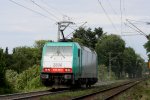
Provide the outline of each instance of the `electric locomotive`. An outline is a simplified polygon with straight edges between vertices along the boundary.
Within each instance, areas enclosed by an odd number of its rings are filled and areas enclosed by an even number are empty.
[[[49,42],[44,45],[42,53],[41,68],[41,75],[40,75],[42,82],[45,86],[49,86],[60,85],[66,86],[83,85],[90,86],[96,83],[98,79],[98,72],[97,55],[95,51],[89,49],[89,48],[82,46],[75,42]]]

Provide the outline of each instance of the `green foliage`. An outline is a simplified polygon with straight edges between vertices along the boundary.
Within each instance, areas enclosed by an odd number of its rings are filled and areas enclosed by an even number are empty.
[[[36,41],[35,42],[34,47],[40,49],[42,49],[45,43],[48,42],[52,42],[52,40],[38,40]]]
[[[29,47],[25,46],[21,47],[17,47],[13,49],[13,53],[11,54],[8,53],[8,46],[5,51],[4,53],[2,48],[1,50],[0,48],[0,86],[4,87],[4,90],[1,89],[1,91],[4,91],[8,89],[5,86],[5,85],[11,89],[9,90],[13,89],[13,91],[17,92],[21,90],[29,90],[41,87],[42,86],[40,82],[40,78],[39,73],[40,75],[39,67],[42,53],[42,48],[47,41],[48,43],[48,40],[38,40],[40,41],[35,41],[35,43],[33,47]],[[5,72],[6,68],[7,70],[5,74]],[[33,65],[37,65],[38,66],[33,66]],[[5,78],[6,76],[6,80],[5,82]],[[7,84],[8,82],[9,86]],[[31,67],[32,66],[34,67]]]
[[[36,53],[35,51],[34,55],[37,55],[36,58],[38,60],[37,63],[41,63],[40,62],[42,55],[42,50],[46,42],[52,42],[52,40],[38,40],[36,41],[35,41],[34,45],[34,49],[36,49]]]
[[[4,87],[5,85],[5,76],[4,78],[5,72],[6,62],[4,52],[3,54],[3,49],[0,49],[0,87]]]
[[[32,66],[34,67],[30,68],[26,71],[26,76],[27,74],[26,78],[25,82],[26,80],[27,82],[25,89],[25,90],[29,90],[32,89],[30,90],[35,89],[41,87],[42,87],[42,85],[40,79],[40,67],[38,66]],[[24,75],[25,75],[25,74],[24,73]]]
[[[40,85],[41,87],[41,84],[39,80],[40,80],[40,72],[39,68],[41,67],[37,66],[32,66],[34,67],[30,68],[29,69],[24,71],[20,74],[19,75],[16,84],[17,82],[17,88],[16,86],[17,90],[31,89],[36,88],[38,88]],[[35,82],[34,84],[32,83]]]
[[[0,48],[0,94],[11,93],[12,91],[12,90],[8,84],[6,80],[5,76],[6,64],[7,66],[6,61],[7,63],[6,58],[6,53],[3,52],[3,49]]]
[[[18,74],[16,71],[12,70],[6,70],[5,76],[7,81],[11,87],[15,90],[16,90],[16,86],[17,84],[16,80],[17,80],[19,75]]]
[[[109,53],[113,54],[110,56],[114,57],[118,55],[118,53],[122,53],[124,51],[125,47],[125,43],[119,36],[115,35],[106,35],[108,36],[103,36],[101,40],[100,39],[96,45],[96,50],[98,54],[99,62],[101,64],[109,65],[108,64],[108,63],[109,59],[108,61]]]
[[[98,68],[98,79],[101,81],[107,81],[110,80],[108,81],[112,80],[110,81],[115,80],[117,79],[115,73],[113,72],[111,72],[111,77],[109,79],[108,73],[109,75],[108,68],[104,65],[99,65]]]
[[[125,46],[125,42],[119,36],[115,35],[105,35],[99,40],[96,46],[96,52],[97,50],[99,64],[103,64],[107,66],[109,66],[111,63],[111,67],[112,73],[113,71],[116,77],[121,78],[129,76],[131,78],[137,77],[141,77],[142,76],[142,72],[144,64],[144,60],[138,55],[135,53],[134,49],[130,48],[131,47],[127,48]]]
[[[19,47],[15,48],[15,51],[12,55],[12,63],[10,67],[9,65],[9,68],[15,70],[19,73],[20,73],[25,70],[29,68],[29,67],[35,65],[33,64],[37,64],[37,62],[39,62],[37,58],[38,58],[38,49],[33,48],[29,47]]]
[[[77,29],[73,35],[73,41],[76,42],[81,43],[79,44],[83,45],[87,47],[91,47],[89,48],[95,49],[95,46],[98,41],[103,34],[104,34],[102,28],[98,27],[100,28],[95,28],[93,32],[89,27],[88,29],[80,28],[78,30]]]
[[[134,48],[129,47],[125,49],[123,55],[123,62],[124,60],[123,65],[125,73],[128,73],[129,77],[141,77],[142,75],[142,71],[144,67],[143,68],[144,64],[145,64],[143,59],[138,55],[137,55],[133,49]]]
[[[124,64],[124,71],[129,74],[129,77],[132,77],[135,71],[134,68],[135,70],[136,64],[136,56],[135,51],[131,48],[130,47],[125,49],[123,54]]]
[[[17,47],[13,49],[13,54],[9,55],[11,54],[7,54],[8,50],[8,48],[6,48],[6,58],[7,64],[6,62],[7,69],[12,69],[18,72],[19,73],[20,73],[32,66],[36,64],[39,65],[40,63],[41,58],[42,54],[42,49],[45,43],[49,41],[47,40],[37,40],[39,41],[35,41],[35,43],[33,47],[29,47],[25,46],[21,47]]]
[[[98,78],[101,82],[102,81],[108,80],[108,71],[106,66],[104,65],[99,65],[98,68]]]
[[[148,42],[144,44],[144,48],[145,48],[148,54],[149,60],[150,58],[150,38],[149,41],[146,41]]]
[[[150,80],[145,80],[147,81],[144,81],[140,83],[128,90],[117,97],[116,100],[125,100],[130,97],[130,100],[150,100]]]
[[[108,70],[109,65],[111,64],[111,69],[113,74],[111,75],[114,75],[119,78],[127,77],[128,76],[131,78],[136,77],[140,77],[142,76],[142,72],[144,64],[144,60],[138,55],[135,52],[132,48],[126,48],[125,45],[125,41],[120,37],[116,35],[110,34],[112,35],[107,35],[103,32],[102,28],[95,28],[95,30],[93,31],[89,28],[87,29],[81,28],[78,30],[76,30],[73,36],[73,41],[77,42],[82,45],[89,47],[96,50],[96,51],[98,55],[98,62],[99,64],[107,66],[107,68],[105,69],[104,67],[100,67],[100,70]],[[101,74],[104,72],[100,72],[100,76],[101,78]],[[147,45],[145,46],[150,46],[148,45]],[[149,49],[150,51],[150,48]]]
[[[143,71],[142,72],[142,76],[145,77],[149,77],[149,71],[148,64],[149,63],[145,62],[142,69]]]
[[[42,87],[42,85],[40,81],[40,67],[38,66],[34,66],[26,70],[19,74],[16,72],[12,70],[7,70],[6,73],[6,77],[7,81],[14,90],[15,91],[27,91],[35,89]]]
[[[97,50],[99,64],[104,64],[108,67],[110,62],[108,61],[111,60],[111,68],[114,73],[119,77],[120,77],[120,72],[122,72],[122,59],[119,59],[120,54],[122,54],[125,48],[125,43],[119,36],[115,35],[106,35],[102,37],[101,40],[99,40],[96,46],[96,52]]]

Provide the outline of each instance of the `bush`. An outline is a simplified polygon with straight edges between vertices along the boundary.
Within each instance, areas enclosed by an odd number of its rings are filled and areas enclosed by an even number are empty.
[[[104,65],[99,65],[98,68],[98,78],[101,82],[102,81],[108,80],[108,74],[107,67]]]
[[[101,81],[114,80],[116,80],[117,79],[113,71],[111,71],[111,79],[109,79],[108,73],[109,75],[108,68],[104,65],[99,65],[98,68],[98,79]]]
[[[8,82],[13,89],[18,92],[21,91],[27,91],[35,89],[42,87],[42,85],[40,79],[40,67],[36,65],[32,67],[27,70],[26,70],[19,74],[16,72],[12,70],[7,70],[6,73],[6,78]]]
[[[6,80],[10,87],[14,90],[16,90],[16,84],[17,86],[16,80],[17,80],[19,75],[18,74],[16,71],[12,70],[6,70],[5,76],[6,78]]]

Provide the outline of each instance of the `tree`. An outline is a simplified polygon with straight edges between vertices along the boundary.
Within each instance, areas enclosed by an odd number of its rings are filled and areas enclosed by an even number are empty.
[[[145,62],[143,58],[142,59],[140,55],[137,55],[136,62],[136,77],[139,77],[137,78],[142,77],[142,73],[144,69],[145,71],[145,66],[144,68],[145,64]]]
[[[0,87],[4,87],[5,85],[5,69],[6,65],[5,62],[6,64],[5,60],[6,62],[5,57],[3,51],[4,50],[0,48]]]
[[[124,40],[122,40],[119,36],[115,35],[106,35],[104,36],[103,36],[101,40],[99,40],[96,46],[96,50],[98,55],[98,60],[99,64],[105,64],[108,68],[109,64],[109,60],[111,60],[112,67],[112,71],[115,72],[116,76],[120,77],[120,73],[122,72],[122,59],[119,58],[120,56],[123,52],[125,48],[125,44]]]
[[[42,56],[42,50],[45,44],[45,43],[50,42],[54,42],[51,40],[37,40],[36,42],[35,40],[34,47],[36,50],[38,55],[37,56],[38,62],[39,64]]]
[[[6,47],[4,55],[5,55],[6,64],[5,62],[6,66],[6,69],[9,69],[9,66],[11,66],[13,62],[12,55],[13,54],[9,54],[8,51],[9,50],[8,47]]]
[[[96,45],[96,50],[98,54],[98,56],[100,59],[99,58],[99,63],[108,65],[108,62],[107,64],[109,55],[110,52],[112,57],[116,57],[118,54],[123,52],[125,48],[125,44],[124,40],[122,40],[119,36],[115,35],[106,35],[108,36],[103,36],[101,40],[100,39]]]
[[[8,47],[6,47],[5,52],[5,54],[9,55],[8,54]]]
[[[16,46],[15,51],[12,55],[12,60],[13,58],[12,65],[11,63],[10,69],[12,69],[18,72],[19,73],[36,64],[39,63],[39,58],[38,60],[39,53],[37,49],[36,48],[26,47],[17,47]]]
[[[42,86],[39,76],[40,78],[40,67],[35,65],[31,67],[19,74],[15,71],[13,70],[7,70],[6,73],[6,78],[9,83],[11,87],[16,92],[26,90],[31,90],[36,89],[42,87]]]
[[[148,54],[149,60],[150,58],[150,40],[148,41],[146,41],[148,42],[144,44],[144,48],[145,48]]]
[[[54,42],[51,40],[37,40],[36,42],[35,40],[34,47],[35,48],[42,49],[46,42]]]
[[[135,70],[134,70],[136,67],[135,68],[136,64],[136,55],[134,49],[130,47],[129,47],[125,49],[123,55],[124,59],[123,57],[124,65],[124,69],[125,73],[129,73],[128,74],[131,79],[134,75],[135,73]]]
[[[9,55],[8,62],[9,60],[9,58],[13,59],[10,61],[11,63],[11,65],[9,65],[9,68],[14,70],[18,72],[19,73],[20,73],[25,70],[34,65],[40,65],[40,61],[42,56],[42,49],[45,43],[49,41],[50,40],[38,40],[40,41],[35,41],[35,43],[33,47],[29,47],[25,46],[21,47],[17,47],[13,49],[13,54],[11,56],[9,54],[8,57]]]
[[[145,64],[143,59],[138,55],[136,54],[133,48],[129,47],[125,49],[123,55],[123,62],[125,74],[126,72],[128,74],[130,78],[141,77],[142,76],[142,72],[144,64]]]
[[[90,48],[95,49],[95,46],[98,41],[104,33],[103,32],[102,28],[98,27],[100,28],[95,28],[93,32],[89,27],[88,29],[82,28],[80,28],[74,32],[76,33],[73,34],[73,36],[72,40],[75,42],[78,42],[80,44]]]

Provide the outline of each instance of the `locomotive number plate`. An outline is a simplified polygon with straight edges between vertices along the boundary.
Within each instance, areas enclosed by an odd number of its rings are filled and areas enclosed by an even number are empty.
[[[62,67],[62,63],[53,63],[53,67],[55,68]]]

